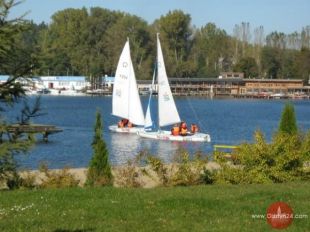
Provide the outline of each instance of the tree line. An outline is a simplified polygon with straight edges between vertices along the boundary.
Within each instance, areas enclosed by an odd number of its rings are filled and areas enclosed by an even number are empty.
[[[93,7],[89,9],[67,9],[57,12],[52,16],[50,24],[37,24],[30,21],[20,24],[25,30],[15,31],[14,41],[19,49],[12,51],[11,55],[15,59],[10,68],[31,63],[31,75],[83,75],[96,78],[106,74],[112,76],[114,75],[118,59],[127,36],[130,40],[131,54],[135,69],[137,78],[142,79],[151,79],[156,57],[156,33],[159,32],[162,44],[168,75],[172,77],[216,77],[222,72],[229,71],[244,72],[246,78],[296,78],[308,80],[310,75],[310,26],[305,26],[301,31],[290,34],[275,32],[265,35],[263,26],[251,30],[250,23],[244,22],[235,26],[231,36],[224,30],[219,28],[213,23],[208,23],[198,29],[191,24],[191,16],[180,10],[171,11],[157,19],[151,24],[136,16],[124,12],[114,11],[98,7]],[[8,69],[0,66],[0,74],[11,74]],[[3,39],[0,34],[1,45]]]

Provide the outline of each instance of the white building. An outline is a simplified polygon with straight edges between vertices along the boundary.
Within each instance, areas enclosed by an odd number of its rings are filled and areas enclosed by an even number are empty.
[[[114,83],[115,79],[115,77],[113,77],[105,75],[103,78],[103,82],[106,87],[112,87]]]
[[[8,75],[0,75],[0,84],[3,83],[8,82],[6,81],[10,78],[9,77]]]
[[[65,90],[74,90],[78,91],[90,86],[90,83],[87,81],[85,76],[41,76],[39,79],[44,88],[50,89]]]

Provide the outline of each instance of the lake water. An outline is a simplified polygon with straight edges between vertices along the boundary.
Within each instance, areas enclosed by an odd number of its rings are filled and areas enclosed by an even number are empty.
[[[175,142],[150,140],[140,138],[136,135],[109,133],[108,126],[117,122],[118,118],[111,115],[111,97],[75,97],[53,96],[42,96],[41,101],[41,106],[48,115],[33,119],[34,123],[52,124],[63,129],[63,132],[49,136],[49,143],[42,142],[42,138],[38,135],[38,142],[28,155],[19,157],[21,166],[27,168],[37,168],[41,161],[47,162],[50,168],[61,168],[65,166],[76,167],[84,167],[88,165],[92,152],[91,146],[96,109],[100,110],[102,114],[104,125],[103,135],[109,149],[111,164],[118,165],[126,163],[128,159],[132,159],[140,150],[147,148],[154,154],[168,162],[172,159],[174,153],[181,146],[193,152],[198,150],[211,155],[214,144],[226,144],[235,145],[245,141],[251,141],[255,130],[260,129],[265,133],[267,140],[271,138],[273,132],[277,129],[279,120],[285,101],[279,100],[216,99],[185,97],[175,99],[180,115],[188,124],[196,122],[203,131],[211,135],[212,143]],[[303,130],[310,129],[310,100],[301,100],[293,101],[299,126]],[[141,97],[144,109],[146,109],[147,97]],[[31,102],[35,99],[30,97]]]

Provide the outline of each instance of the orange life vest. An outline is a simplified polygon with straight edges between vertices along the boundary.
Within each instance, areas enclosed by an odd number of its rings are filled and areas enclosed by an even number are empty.
[[[187,128],[183,128],[182,126],[180,133],[182,135],[186,135],[187,133]]]
[[[180,130],[178,126],[174,126],[176,127],[173,127],[171,131],[172,131],[172,135],[176,136],[179,135]]]

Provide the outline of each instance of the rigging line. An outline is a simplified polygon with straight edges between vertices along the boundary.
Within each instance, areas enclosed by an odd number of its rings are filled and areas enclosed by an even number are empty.
[[[202,131],[206,132],[207,131],[204,125],[199,118],[190,100],[188,96],[186,94],[186,99],[189,106],[190,106],[191,110],[194,114],[195,120],[196,120],[198,125],[202,130]]]

